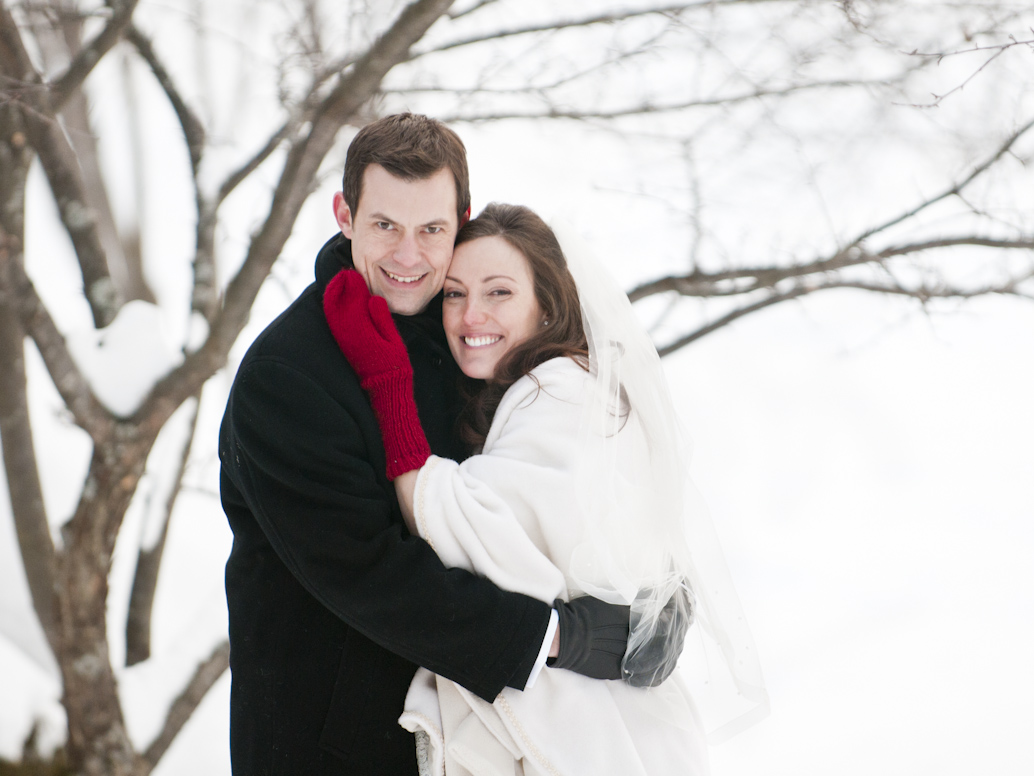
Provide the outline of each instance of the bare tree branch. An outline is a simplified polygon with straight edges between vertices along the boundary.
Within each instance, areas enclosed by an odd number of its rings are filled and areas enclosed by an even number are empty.
[[[155,299],[143,270],[139,219],[132,219],[125,233],[117,225],[101,164],[98,138],[90,122],[91,110],[88,93],[80,87],[72,91],[62,103],[60,114],[63,125],[80,164],[87,204],[96,215],[98,234],[106,256],[107,265],[119,297],[125,300],[141,300],[154,303]],[[76,13],[58,14],[52,25],[56,34],[49,35],[44,28],[35,36],[44,58],[44,69],[53,55],[47,49],[55,48],[56,57],[72,59],[81,51],[83,44],[84,15]],[[134,180],[145,173],[138,143],[133,142],[130,149],[133,158]],[[123,81],[126,92],[126,103],[132,120],[138,118],[135,95],[129,90],[129,84]],[[139,212],[144,210],[143,196],[138,189],[132,200]],[[134,142],[138,140],[135,123],[131,130]]]
[[[86,295],[97,326],[102,328],[113,320],[121,304],[108,271],[106,257],[99,237],[95,215],[86,203],[84,188],[75,154],[49,104],[46,91],[32,86],[41,82],[41,78],[32,66],[16,25],[7,7],[0,8],[0,51],[4,72],[8,77],[7,91],[9,99],[14,97],[13,82],[29,86],[20,91],[20,98],[12,100],[20,107],[28,139],[35,149],[54,195],[62,221],[72,241],[81,269]],[[13,68],[29,68],[17,73]]]
[[[199,179],[199,170],[206,143],[206,133],[201,122],[182,96],[168,71],[158,57],[149,39],[132,25],[127,29],[126,36],[147,63],[173,108],[183,132],[190,157],[197,218],[192,297],[192,309],[200,313],[209,321],[214,314],[218,303],[217,279],[215,257],[215,205],[211,204],[202,189]]]
[[[938,285],[921,284],[911,288],[897,284],[844,280],[831,281],[823,283],[813,290],[850,289],[886,295],[906,296],[924,303],[933,299],[954,299],[965,300],[994,295],[1013,296],[1029,299],[1033,297],[1019,288],[1019,283],[1034,278],[1034,273],[1029,273],[1015,281],[1011,281],[1000,286],[988,285],[968,290]]]
[[[109,325],[121,307],[122,301],[110,276],[105,253],[99,237],[95,212],[86,204],[85,189],[73,150],[54,116],[43,116],[29,106],[23,112],[29,133],[57,204],[62,222],[72,241],[82,274],[85,294],[93,314],[95,325],[99,328]]]
[[[665,345],[658,347],[658,353],[662,358],[741,318],[771,306],[800,297],[819,289],[810,288],[800,285],[791,290],[780,294],[773,294],[755,302],[736,309],[709,323],[696,329],[685,335]]]
[[[451,20],[455,20],[461,18],[477,11],[487,6],[490,6],[498,2],[498,0],[479,0],[467,9],[448,12],[448,16]]]
[[[600,24],[611,24],[627,19],[648,16],[677,14],[687,9],[687,3],[678,3],[665,6],[622,12],[605,13],[578,19],[514,27],[507,29],[495,29],[489,32],[447,42],[411,54],[407,61],[412,61],[430,54],[440,53],[454,49],[486,42],[493,42],[507,38],[543,32],[549,32],[576,27],[585,27]]]
[[[58,634],[55,592],[56,570],[56,555],[45,507],[30,421],[24,348],[25,334],[16,310],[16,292],[11,280],[14,266],[22,267],[23,258],[21,250],[24,214],[20,207],[19,189],[24,187],[30,159],[24,148],[7,140],[13,133],[5,130],[0,152],[0,187],[5,199],[0,228],[0,444],[12,514],[20,552],[33,606],[52,649],[56,649]],[[1,107],[5,126],[13,111]]]
[[[103,441],[112,431],[114,419],[110,412],[97,400],[87,381],[74,362],[58,329],[23,268],[18,264],[13,262],[8,265],[8,292],[15,301],[14,306],[22,325],[37,346],[54,384],[78,426],[84,429],[97,444]]]
[[[605,60],[575,72],[558,77],[548,83],[527,84],[521,87],[507,88],[493,88],[480,86],[472,88],[454,88],[446,85],[434,86],[413,86],[381,90],[383,94],[401,95],[441,94],[455,96],[460,101],[476,96],[501,97],[526,96],[543,96],[562,87],[567,86],[585,77],[598,74],[601,69],[614,64],[626,64],[633,55],[627,52],[621,51],[610,54]]]
[[[878,266],[892,258],[932,250],[961,246],[978,246],[999,249],[1034,250],[1034,238],[1002,239],[967,236],[915,242],[887,248],[875,254],[856,252],[850,257],[843,254],[809,263],[785,268],[764,268],[742,269],[711,273],[697,271],[685,276],[664,278],[641,285],[629,292],[629,299],[634,302],[655,294],[674,291],[684,296],[715,298],[762,294],[760,299],[736,308],[658,348],[660,356],[668,355],[741,318],[770,306],[818,292],[836,289],[853,289],[888,295],[908,296],[924,303],[933,299],[969,299],[992,295],[1006,295],[1034,299],[1034,293],[1024,291],[1020,286],[1034,278],[1034,269],[1008,277],[999,282],[968,288],[944,282],[924,282],[908,285],[898,282],[870,282],[844,277],[835,271],[864,264]],[[792,281],[790,287],[780,291],[777,286]],[[723,285],[738,280],[748,281],[738,285]]]
[[[219,188],[215,201],[216,208],[222,203],[230,193],[265,161],[269,158],[278,147],[288,139],[298,124],[297,120],[291,120],[286,123],[276,132],[271,136],[266,144],[238,169],[229,175]]]
[[[597,75],[606,68],[613,66],[628,67],[638,55],[650,54],[652,45],[657,43],[663,36],[664,32],[658,32],[648,39],[638,43],[633,51],[621,49],[608,50],[606,57],[578,70],[555,77],[548,83],[530,83],[523,87],[509,89],[480,87],[469,89],[457,89],[444,86],[424,87],[413,87],[383,90],[384,94],[406,95],[435,93],[452,95],[461,101],[476,95],[485,95],[493,97],[520,95],[534,95],[543,97],[550,92],[572,84],[582,79]],[[553,76],[553,68],[548,68],[546,72]]]
[[[159,59],[150,40],[135,26],[130,24],[126,27],[125,34],[127,40],[133,45],[150,68],[163,91],[166,95],[178,119],[186,140],[191,162],[192,171],[196,179],[205,144],[205,131],[201,122],[182,96],[168,71]]]
[[[561,20],[494,30],[486,33],[446,42],[412,54],[407,61],[411,61],[429,54],[438,53],[465,46],[512,37],[543,32],[552,32],[563,29],[592,26],[600,24],[612,24],[634,18],[649,16],[674,16],[692,10],[706,10],[725,5],[791,2],[793,0],[698,0],[694,1],[661,5],[621,12],[611,12],[598,14],[577,19]]]
[[[80,88],[95,66],[118,41],[131,20],[139,0],[109,0],[108,4],[112,8],[113,12],[109,22],[99,34],[79,51],[63,75],[53,81],[50,87],[52,110],[58,111],[71,94]]]
[[[731,95],[664,103],[643,102],[621,108],[607,109],[596,107],[581,109],[572,109],[552,107],[539,111],[503,111],[453,114],[443,116],[442,120],[448,122],[483,122],[516,119],[538,120],[547,119],[600,120],[659,113],[668,113],[699,108],[721,107],[769,97],[783,97],[798,93],[824,89],[839,89],[857,87],[870,87],[885,88],[888,83],[887,79],[840,79],[825,81],[821,80],[778,88],[760,88]],[[490,93],[484,90],[452,90],[456,95]],[[521,91],[537,91],[533,88],[509,92],[499,89],[496,94],[517,93]],[[405,90],[411,92],[420,90]]]
[[[874,235],[887,230],[909,219],[938,202],[960,193],[971,183],[988,170],[1004,156],[1020,138],[1034,126],[1034,118],[1023,125],[1007,138],[991,156],[972,170],[970,174],[938,195],[928,198],[914,208],[880,225],[871,228],[855,238],[851,245],[857,245]]]
[[[1034,237],[1010,239],[1002,239],[977,236],[960,236],[934,239],[884,248],[874,255],[874,258],[880,260],[897,256],[916,253],[941,248],[962,246],[966,245],[1007,250],[1018,249],[1034,250]]]
[[[955,299],[964,300],[993,295],[1008,295],[1034,300],[1034,294],[1024,292],[1018,287],[1020,283],[1034,278],[1034,271],[1001,285],[988,285],[968,290],[943,286],[934,286],[921,284],[911,288],[891,283],[878,283],[841,279],[811,279],[796,284],[787,291],[769,294],[757,301],[737,308],[714,320],[658,348],[659,356],[664,357],[739,319],[766,308],[815,293],[839,289],[908,297],[924,303],[934,299]]]
[[[20,89],[38,87],[42,84],[42,80],[32,64],[24,45],[18,26],[5,3],[0,6],[0,70],[4,77],[4,87],[5,99],[11,99],[10,92]]]
[[[116,223],[99,157],[98,138],[90,122],[91,110],[88,93],[80,88],[72,91],[61,104],[60,113],[62,124],[78,159],[83,180],[83,192],[88,206],[95,214],[98,232],[117,295],[126,301],[138,299],[153,303],[155,298],[143,273],[139,224],[134,222],[124,234]],[[89,13],[80,13],[70,6],[58,8],[46,4],[28,6],[29,17],[41,17],[43,21],[29,27],[35,30],[35,42],[41,57],[41,72],[52,72],[56,67],[64,70],[82,48],[84,23]],[[130,149],[134,156],[134,179],[144,173],[136,144]],[[135,98],[127,89],[126,98],[128,108],[135,118]],[[141,198],[133,197],[138,209],[143,207]]]
[[[200,664],[183,692],[179,695],[170,708],[161,731],[143,754],[144,760],[152,769],[159,761],[207,693],[228,667],[230,649],[228,641],[222,641],[213,651],[207,659]]]
[[[145,111],[141,103],[130,58],[121,57],[121,88],[124,94],[128,117],[128,129],[130,136],[128,152],[133,161],[132,187],[135,212],[119,233],[119,241],[128,287],[124,294],[127,300],[140,299],[153,304],[157,301],[151,289],[143,268],[143,235],[148,229],[148,203],[150,190],[146,183],[148,175],[148,163],[145,147]]]
[[[29,416],[23,334],[17,318],[6,301],[0,300],[0,424],[4,469],[19,548],[34,609],[50,643],[55,644],[56,618],[54,595],[54,585],[56,578],[55,551],[45,507]]]
[[[683,296],[706,298],[747,294],[762,288],[771,288],[786,280],[830,273],[847,268],[878,263],[890,258],[950,247],[967,246],[987,247],[1004,250],[1019,249],[1034,250],[1034,237],[1003,239],[969,235],[942,238],[891,246],[874,253],[866,251],[857,246],[814,261],[782,267],[772,266],[754,266],[710,272],[698,270],[688,274],[661,278],[637,286],[628,292],[630,301],[635,302],[660,293],[675,292]]]
[[[977,45],[967,48],[944,52],[921,52],[917,50],[909,52],[909,56],[914,56],[939,60],[968,54],[993,51],[996,55],[1016,46],[1022,46],[1034,49],[1034,39],[1018,40],[1010,36],[1011,40],[1007,43],[981,46]],[[984,69],[991,60],[987,60],[976,72]]]
[[[159,572],[166,542],[169,525],[188,465],[197,427],[200,398],[198,394],[193,410],[170,493],[161,509],[161,528],[158,540],[151,548],[140,547],[130,595],[126,627],[126,665],[131,666],[150,658],[151,620]]]

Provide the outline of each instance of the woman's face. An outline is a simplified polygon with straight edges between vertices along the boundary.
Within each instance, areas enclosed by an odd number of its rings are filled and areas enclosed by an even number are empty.
[[[465,242],[456,248],[444,285],[443,323],[451,352],[462,371],[469,377],[488,380],[494,377],[496,365],[509,350],[526,340],[543,325],[543,316],[534,292],[534,283],[531,269],[525,256],[500,236],[488,236]]]

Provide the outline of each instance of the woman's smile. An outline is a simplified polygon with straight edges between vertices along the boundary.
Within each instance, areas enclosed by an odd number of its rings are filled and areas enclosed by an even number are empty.
[[[462,339],[464,343],[467,347],[476,348],[486,347],[497,343],[502,340],[502,336],[485,335],[487,336],[463,336]]]

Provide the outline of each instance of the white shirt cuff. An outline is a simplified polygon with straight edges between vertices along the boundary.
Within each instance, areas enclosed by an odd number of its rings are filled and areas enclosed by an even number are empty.
[[[526,684],[524,690],[528,690],[532,687],[546,662],[551,645],[558,626],[558,614],[554,608],[551,613],[544,640],[536,661],[533,666]]]

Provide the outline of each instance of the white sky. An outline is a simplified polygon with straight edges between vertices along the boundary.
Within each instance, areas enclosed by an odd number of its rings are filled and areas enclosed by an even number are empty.
[[[927,318],[907,304],[842,292],[761,312],[667,359],[669,375],[695,444],[693,475],[710,509],[756,638],[772,701],[770,718],[711,752],[715,776],[860,776],[864,774],[961,776],[975,773],[1026,776],[1034,771],[1029,731],[1034,728],[1034,667],[1034,384],[1034,306],[995,298]],[[622,161],[603,149],[572,146],[567,131],[459,128],[470,150],[475,212],[494,198],[576,218],[614,273],[627,281],[645,261],[673,262],[670,232],[654,233],[670,213],[657,204],[617,205],[612,189]],[[231,538],[215,497],[214,434],[231,373],[210,386],[202,414],[210,430],[173,523],[158,595],[153,661],[119,673],[131,732],[142,744],[155,732],[168,701],[226,627],[221,573]],[[15,757],[32,715],[43,716],[47,741],[61,735],[57,684],[24,652],[39,649],[19,571],[7,498],[0,499],[0,739],[0,756]],[[76,353],[114,406],[131,403],[143,370],[155,374],[173,358],[175,335],[183,321],[137,305],[100,343],[85,327],[66,332]],[[34,420],[49,508],[56,519],[68,515],[77,495],[88,451],[79,433],[69,429],[32,353]],[[264,290],[240,348],[309,280],[314,250],[333,230],[326,186],[306,208],[273,283]],[[228,677],[224,675],[155,773],[226,773]],[[137,509],[127,519],[114,564],[110,605],[113,658],[121,660],[120,634],[136,542],[148,532]],[[60,243],[33,256],[33,277],[69,277]],[[76,307],[75,288],[48,282],[49,303]],[[43,216],[31,214],[39,246],[45,245]],[[36,199],[35,212],[45,214],[50,204]]]

